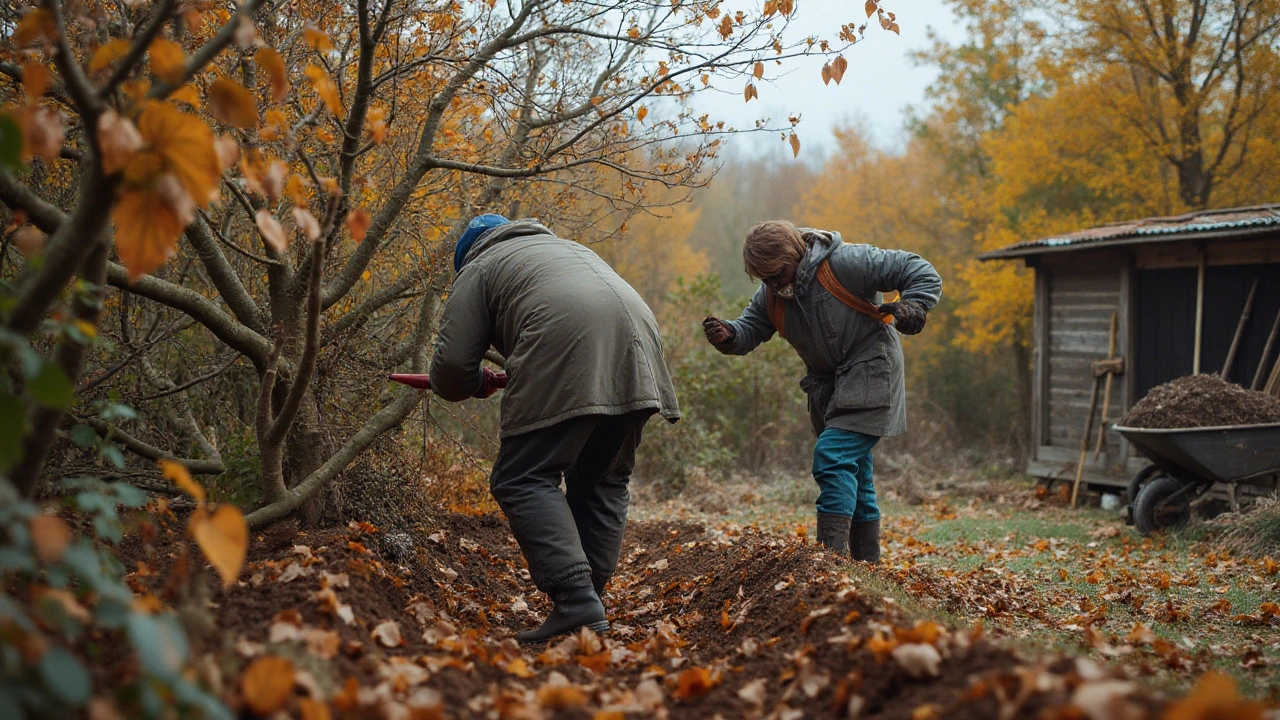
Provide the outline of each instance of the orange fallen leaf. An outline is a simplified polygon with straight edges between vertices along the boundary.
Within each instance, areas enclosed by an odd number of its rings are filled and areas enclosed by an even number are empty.
[[[331,716],[330,711],[328,706],[322,702],[308,698],[303,698],[299,700],[299,707],[302,720],[330,720]]]
[[[682,672],[677,679],[677,687],[673,694],[677,699],[686,700],[701,697],[719,684],[719,679],[713,675],[708,669],[700,667],[691,667]]]
[[[584,707],[588,701],[587,695],[575,685],[556,685],[540,688],[537,693],[537,700],[540,707],[550,710],[568,710]]]
[[[241,679],[241,689],[247,704],[258,715],[269,715],[280,710],[285,706],[292,691],[295,679],[295,669],[292,662],[285,658],[274,655],[268,655],[256,659],[249,665]]]
[[[31,519],[29,528],[37,555],[43,563],[57,562],[61,558],[72,538],[72,531],[66,522],[53,515],[39,515]]]
[[[248,531],[242,514],[238,508],[230,505],[221,505],[211,514],[201,508],[197,508],[190,521],[191,532],[200,548],[222,578],[225,588],[234,584],[244,564],[248,546]]]
[[[349,676],[345,682],[341,691],[335,694],[332,699],[334,707],[343,711],[350,711],[355,710],[358,704],[358,698],[359,684],[356,678]]]
[[[530,670],[526,661],[522,658],[516,658],[507,664],[505,671],[513,676],[526,679],[532,677],[536,674]]]
[[[577,660],[579,665],[597,674],[602,674],[608,670],[611,662],[611,652],[607,649],[600,652],[592,654],[580,656]]]
[[[1262,720],[1264,709],[1262,704],[1243,699],[1239,696],[1235,682],[1230,677],[1215,671],[1210,671],[1203,675],[1191,693],[1184,698],[1172,702],[1165,710],[1162,720],[1215,720],[1219,718],[1230,718],[1234,720]]]

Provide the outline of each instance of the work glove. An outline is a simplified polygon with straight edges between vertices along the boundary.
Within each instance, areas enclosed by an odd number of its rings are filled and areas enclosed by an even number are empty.
[[[474,395],[475,398],[487,398],[491,396],[501,389],[507,387],[508,376],[504,373],[498,373],[486,367],[482,369],[483,377],[481,387]]]
[[[714,346],[721,346],[733,341],[735,334],[733,327],[724,321],[713,316],[707,316],[702,323],[706,339]]]
[[[918,334],[925,327],[927,308],[922,302],[915,300],[902,300],[900,301],[881,304],[878,308],[879,312],[893,315],[895,319],[895,328],[902,334],[911,335]]]

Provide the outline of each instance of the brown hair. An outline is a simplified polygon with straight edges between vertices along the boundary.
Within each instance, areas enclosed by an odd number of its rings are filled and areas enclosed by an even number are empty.
[[[765,279],[775,276],[786,264],[799,263],[807,250],[806,245],[797,227],[789,221],[775,220],[760,223],[754,226],[748,231],[743,248],[744,267],[747,273],[756,279]]]

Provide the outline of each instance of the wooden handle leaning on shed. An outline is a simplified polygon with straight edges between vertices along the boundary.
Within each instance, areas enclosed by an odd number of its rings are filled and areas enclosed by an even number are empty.
[[[1107,394],[1109,398],[1111,379],[1115,373],[1111,363],[1118,359],[1114,357],[1116,344],[1118,313],[1113,311],[1110,327],[1109,338],[1109,351],[1108,356],[1103,362],[1092,365],[1093,373],[1092,389],[1089,408],[1081,438],[1079,458],[1071,495],[1071,507],[1075,508],[1078,504],[1078,494],[1087,457],[1092,430],[1094,415],[1097,405],[1099,381],[1102,374],[1107,375]],[[1121,362],[1120,369],[1124,368]],[[1102,372],[1097,371],[1102,367]]]
[[[1106,423],[1109,407],[1113,376],[1123,371],[1123,360],[1116,357],[1117,332],[1118,328],[1118,312],[1114,310],[1111,316],[1110,327],[1109,346],[1107,359],[1099,363],[1094,363],[1093,370],[1095,377],[1105,373],[1106,379],[1103,400],[1103,407],[1099,422],[1099,434],[1094,454],[1094,461],[1098,459],[1105,443]],[[1118,365],[1118,369],[1114,366]]]

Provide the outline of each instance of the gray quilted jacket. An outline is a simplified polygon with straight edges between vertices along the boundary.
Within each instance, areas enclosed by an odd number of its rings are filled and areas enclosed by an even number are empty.
[[[472,396],[481,386],[481,358],[491,345],[505,357],[509,384],[502,394],[500,437],[504,438],[541,429],[575,417],[590,414],[617,415],[636,410],[654,410],[673,423],[680,418],[676,394],[665,363],[663,345],[655,317],[639,295],[601,259],[584,245],[557,237],[535,220],[521,220],[498,228],[481,237],[469,251],[444,309],[430,369],[432,391],[454,402]]]
[[[839,284],[855,295],[877,304],[883,301],[880,293],[898,290],[903,300],[918,300],[931,310],[941,298],[941,278],[929,263],[914,253],[843,242],[839,233],[806,229],[801,231],[810,248],[797,269],[794,284],[796,298],[784,302],[786,338],[804,362],[808,372],[800,384],[808,395],[810,416],[816,434],[827,426],[884,437],[902,433],[906,427],[904,363],[898,331],[843,304],[822,286],[815,275],[821,262],[828,259]],[[762,283],[739,318],[729,323],[734,329],[734,340],[717,348],[725,354],[745,355],[773,336],[776,330],[767,313],[768,289]]]

